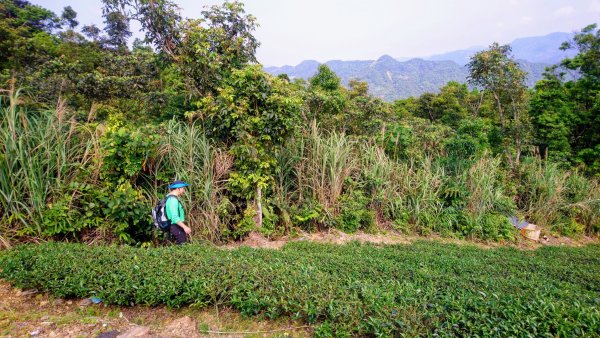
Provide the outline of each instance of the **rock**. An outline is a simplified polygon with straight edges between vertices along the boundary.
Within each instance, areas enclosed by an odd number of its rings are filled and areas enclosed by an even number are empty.
[[[127,331],[123,333],[116,336],[116,338],[126,338],[145,337],[149,337],[150,330],[148,327],[140,326],[134,326]]]
[[[60,305],[64,304],[64,300],[60,298],[56,299],[55,298],[54,305]]]
[[[92,300],[88,298],[81,300],[79,303],[80,306],[88,306],[92,304]]]
[[[200,336],[197,330],[197,325],[196,321],[192,319],[188,316],[186,316],[175,320],[165,327],[165,328],[161,333],[161,335],[170,337],[183,338],[187,338],[200,337]]]
[[[31,289],[33,290],[29,290],[23,291],[17,290],[17,296],[23,297],[33,295],[37,293],[39,291],[36,289]]]
[[[36,330],[31,332],[30,331],[30,335],[31,337],[38,336],[41,332],[41,330]]]
[[[97,338],[115,338],[119,336],[120,332],[115,330],[111,331],[105,332],[99,334]]]
[[[40,301],[39,305],[42,307],[46,306],[48,303],[48,301]]]

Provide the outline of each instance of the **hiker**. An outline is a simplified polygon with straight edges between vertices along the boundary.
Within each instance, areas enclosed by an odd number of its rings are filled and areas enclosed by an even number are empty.
[[[184,223],[185,217],[183,207],[178,198],[180,196],[185,192],[185,187],[190,186],[185,182],[177,180],[169,185],[170,192],[168,193],[165,207],[166,215],[171,224],[169,231],[172,236],[179,245],[186,243],[191,232],[191,229]],[[168,198],[170,195],[176,198]]]

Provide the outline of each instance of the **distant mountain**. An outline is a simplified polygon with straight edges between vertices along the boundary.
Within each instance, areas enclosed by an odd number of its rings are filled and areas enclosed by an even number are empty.
[[[466,65],[470,61],[470,57],[476,53],[485,49],[485,47],[481,46],[475,46],[467,49],[448,52],[447,53],[432,55],[423,59],[434,61],[452,61],[460,65]]]
[[[559,63],[565,58],[575,56],[577,52],[574,50],[569,50],[563,51],[559,49],[563,42],[572,40],[575,34],[573,33],[554,33],[540,37],[531,37],[516,39],[510,44],[515,58],[526,60],[530,62],[551,64],[551,65]]]
[[[526,60],[533,63],[557,64],[566,57],[573,57],[577,52],[573,50],[562,51],[559,49],[563,42],[571,40],[575,33],[568,33],[558,32],[543,36],[533,37],[529,37],[517,39],[510,43],[513,56],[517,59]],[[439,61],[445,60],[449,61],[453,61],[460,65],[465,65],[469,62],[472,55],[487,48],[483,46],[475,46],[467,49],[454,51],[425,57],[426,60]]]
[[[341,78],[343,84],[347,86],[351,79],[357,79],[368,82],[371,94],[388,101],[421,95],[426,92],[438,92],[440,88],[450,81],[465,83],[468,73],[466,66],[471,55],[485,48],[481,47],[473,47],[468,49],[432,56],[426,59],[416,58],[401,62],[387,54],[376,60],[368,60],[348,61],[334,60],[324,63]],[[528,72],[527,83],[531,88],[541,77],[546,67],[574,54],[573,52],[566,53],[557,49],[562,42],[567,40],[573,35],[566,33],[555,33],[542,37],[538,37],[518,39],[513,42],[513,54],[518,61],[524,71]],[[314,60],[302,61],[298,66],[265,67],[265,71],[277,75],[285,73],[291,78],[299,78],[308,79],[315,74],[320,63]],[[552,51],[555,47],[557,52]]]

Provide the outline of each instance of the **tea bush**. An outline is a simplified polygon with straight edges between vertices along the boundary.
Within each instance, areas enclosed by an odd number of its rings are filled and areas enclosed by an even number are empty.
[[[92,247],[79,244],[53,243],[20,246],[0,256],[1,277],[21,288],[37,288],[61,297],[87,297],[95,295],[108,304],[131,305],[205,306],[216,304],[233,308],[245,315],[266,318],[288,317],[314,325],[316,336],[537,336],[600,336],[600,245],[592,245],[580,248],[546,247],[531,252],[512,248],[484,249],[426,241],[408,245],[379,246],[354,243],[342,246],[304,242],[290,243],[280,250],[241,248],[233,250],[223,250],[207,245],[157,248],[109,247]]]

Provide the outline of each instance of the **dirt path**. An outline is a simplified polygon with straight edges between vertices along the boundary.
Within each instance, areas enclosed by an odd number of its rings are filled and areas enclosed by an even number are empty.
[[[539,243],[520,237],[514,242],[489,242],[466,240],[434,236],[422,237],[424,236],[412,236],[391,232],[379,234],[371,234],[362,232],[358,232],[353,234],[347,234],[337,230],[333,229],[328,231],[316,233],[301,233],[296,236],[286,236],[282,238],[271,240],[255,232],[251,233],[244,241],[227,244],[224,248],[231,249],[243,246],[247,246],[257,248],[262,248],[279,249],[289,242],[298,241],[310,241],[322,243],[342,244],[354,241],[365,243],[382,244],[386,245],[393,244],[409,244],[418,240],[434,240],[446,243],[451,243],[461,245],[475,245],[482,248],[494,248],[504,246],[512,246],[517,248],[530,250],[545,246],[559,245],[580,246],[597,242],[599,240],[588,237],[583,237],[577,240],[566,237],[562,237],[547,235],[541,236]]]

